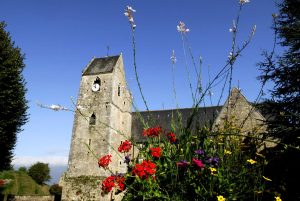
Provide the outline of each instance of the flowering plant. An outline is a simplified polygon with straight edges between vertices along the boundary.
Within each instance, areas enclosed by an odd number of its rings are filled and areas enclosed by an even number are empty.
[[[125,182],[125,178],[123,176],[119,175],[116,176],[112,175],[106,178],[102,181],[102,191],[103,189],[104,193],[106,193],[110,192],[115,186],[116,188],[116,183],[118,187],[118,190],[123,191],[125,187],[124,180]]]
[[[150,148],[151,155],[155,158],[157,159],[161,157],[162,153],[160,152],[163,150],[159,147],[154,147]]]
[[[132,146],[133,145],[129,142],[131,141],[125,140],[127,141],[122,142],[118,149],[119,152],[124,153],[129,152]]]
[[[143,130],[143,136],[152,137],[157,137],[161,134],[162,130],[163,129],[159,126],[155,127],[149,128]]]
[[[106,155],[102,157],[98,160],[98,163],[99,167],[107,168],[109,164],[111,161],[111,159],[112,155]]]

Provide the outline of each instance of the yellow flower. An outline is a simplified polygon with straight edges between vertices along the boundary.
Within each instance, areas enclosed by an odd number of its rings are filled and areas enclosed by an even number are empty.
[[[272,180],[264,176],[261,176],[267,181],[272,181]]]
[[[281,201],[283,200],[279,197],[281,196],[275,196],[275,201]]]
[[[226,200],[222,195],[218,195],[220,196],[217,196],[217,200],[220,201],[226,201]]]
[[[224,154],[231,155],[233,153],[230,151],[225,149],[224,152]]]
[[[216,175],[217,171],[216,168],[209,167],[211,174],[212,175],[216,176],[217,174]]]
[[[252,159],[249,159],[246,161],[252,165],[256,163],[256,161]]]

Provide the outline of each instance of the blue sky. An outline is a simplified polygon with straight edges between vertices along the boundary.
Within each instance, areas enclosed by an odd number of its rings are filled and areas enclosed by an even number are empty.
[[[231,49],[232,35],[229,30],[232,26],[232,20],[236,18],[238,7],[238,0],[222,0],[208,1],[190,0],[112,1],[92,0],[86,1],[80,0],[28,0],[24,1],[10,0],[1,0],[0,19],[6,21],[7,25],[6,30],[10,32],[13,39],[26,55],[24,75],[27,85],[27,98],[29,102],[29,121],[24,127],[24,131],[19,134],[15,154],[15,164],[29,164],[38,160],[46,161],[53,165],[66,164],[69,150],[72,129],[73,117],[72,112],[56,112],[37,107],[36,102],[48,105],[53,104],[60,104],[66,107],[72,107],[71,97],[77,98],[79,87],[81,72],[93,56],[102,57],[107,55],[107,46],[109,46],[109,55],[115,55],[123,53],[126,75],[129,87],[133,94],[137,106],[140,110],[144,109],[134,77],[131,32],[128,21],[124,14],[125,5],[130,5],[137,11],[134,15],[136,25],[137,61],[138,71],[145,96],[151,110],[175,107],[172,91],[172,75],[170,57],[174,48],[177,59],[175,67],[175,78],[179,107],[190,107],[192,103],[188,84],[181,38],[176,28],[179,21],[183,21],[190,30],[188,34],[189,43],[196,61],[202,56],[203,60],[203,76],[204,86],[208,81],[208,68],[212,78],[225,63]],[[260,74],[255,64],[262,60],[261,54],[262,50],[270,50],[272,45],[273,32],[270,28],[272,23],[272,13],[278,12],[274,0],[253,0],[244,6],[240,18],[237,40],[239,45],[248,37],[254,24],[258,27],[253,40],[235,64],[233,74],[233,86],[239,85],[244,95],[251,101],[255,100],[260,88],[260,84],[256,77]],[[222,84],[212,89],[213,94],[213,104],[217,104]],[[191,69],[192,78],[196,77]],[[187,62],[191,68],[191,59]]]

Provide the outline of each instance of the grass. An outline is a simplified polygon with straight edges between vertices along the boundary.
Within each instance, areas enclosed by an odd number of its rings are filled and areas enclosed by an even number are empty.
[[[0,174],[0,178],[12,179],[11,183],[10,183],[6,189],[1,192],[3,194],[22,195],[50,195],[49,190],[49,186],[45,185],[40,185],[35,182],[26,172],[18,171],[5,171],[1,173]]]

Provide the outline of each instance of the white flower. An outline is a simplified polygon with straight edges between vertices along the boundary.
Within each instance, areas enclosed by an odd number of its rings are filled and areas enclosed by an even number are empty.
[[[136,26],[134,23],[133,12],[136,12],[136,10],[135,10],[130,6],[126,6],[126,8],[124,14],[128,19],[132,27],[135,28]]]
[[[131,11],[132,12],[136,12],[136,10],[134,10],[131,6],[127,6],[127,10]]]
[[[239,3],[243,5],[243,4],[248,3],[251,1],[249,0],[239,0]]]
[[[56,105],[52,104],[51,106],[44,105],[39,103],[37,103],[38,106],[42,108],[50,109],[56,111],[62,110],[71,111],[69,109],[64,107],[60,105]]]
[[[177,60],[175,56],[175,51],[173,49],[172,54],[172,56],[170,58],[173,64],[176,63]]]
[[[53,104],[47,108],[54,110],[55,111],[63,110],[67,110],[68,109],[62,106],[58,105],[56,105]]]
[[[180,21],[179,24],[178,26],[177,24],[177,28],[178,32],[185,33],[189,32],[191,30],[189,29],[188,29],[185,27],[185,23]]]
[[[233,57],[233,54],[234,53],[230,52],[228,57],[230,61]]]

